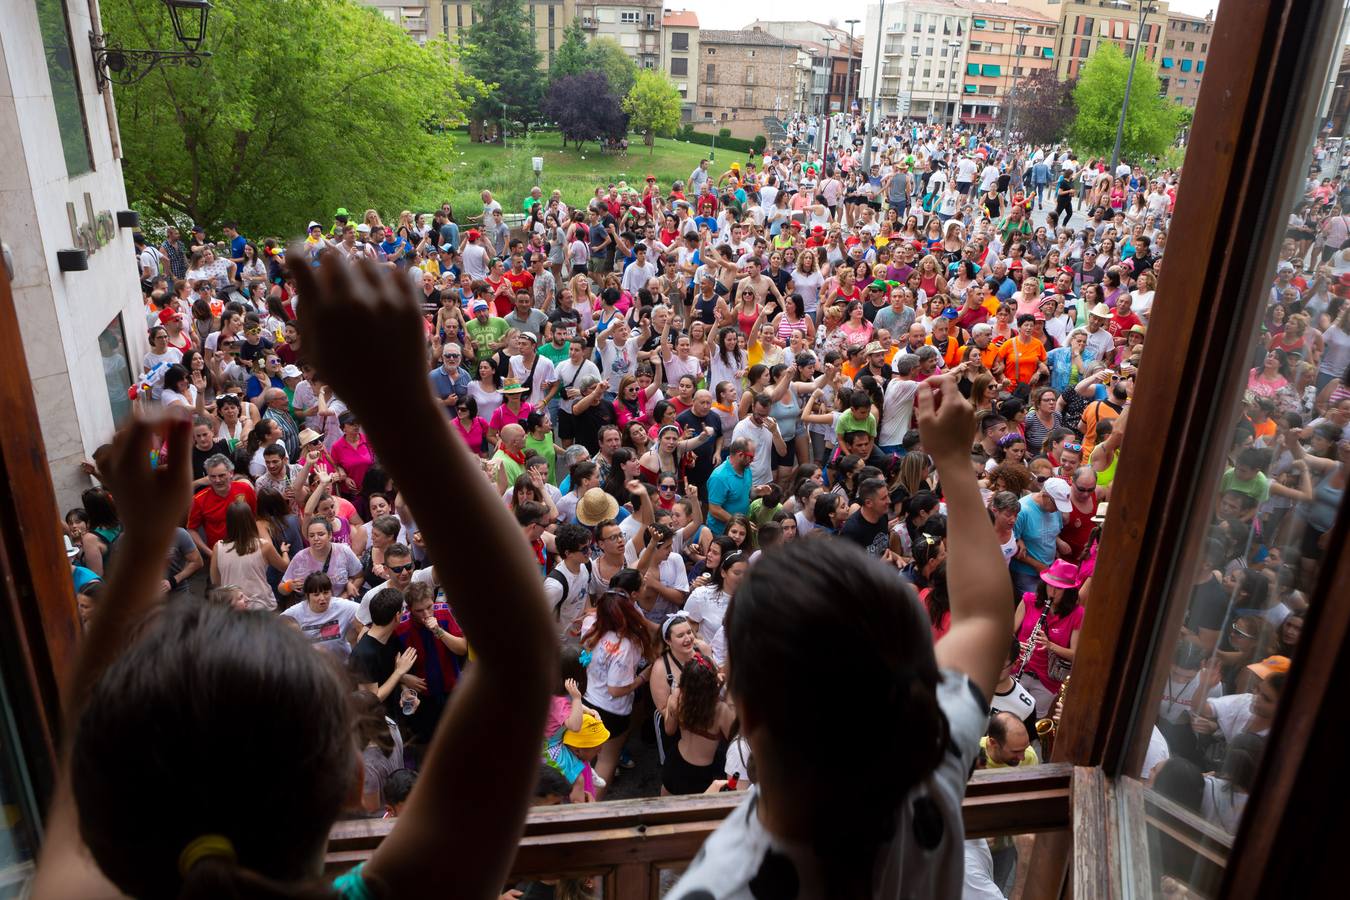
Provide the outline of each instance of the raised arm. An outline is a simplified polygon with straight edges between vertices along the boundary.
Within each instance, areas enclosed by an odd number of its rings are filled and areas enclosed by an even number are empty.
[[[456,603],[456,615],[476,652],[475,668],[458,686],[421,765],[420,782],[395,828],[375,852],[366,869],[371,879],[383,883],[391,896],[428,897],[442,892],[444,872],[455,871],[459,894],[484,897],[498,893],[514,856],[537,775],[539,736],[545,720],[550,684],[557,665],[557,648],[537,572],[515,521],[480,472],[480,465],[437,406],[423,367],[423,327],[411,285],[366,263],[346,267],[326,258],[317,271],[301,266],[291,268],[305,298],[300,319],[308,355],[362,421],[373,447],[416,519],[432,561]],[[378,385],[346,363],[374,346],[383,376]],[[456,563],[463,558],[497,559],[503,563],[489,574]],[[395,406],[386,403],[390,388],[404,400]],[[468,736],[490,732],[493,742],[474,741]],[[465,808],[479,811],[468,820],[459,813]]]
[[[923,447],[933,459],[945,493],[949,522],[949,554],[960,563],[948,569],[952,627],[935,649],[939,666],[964,671],[987,699],[991,697],[1000,674],[1013,626],[1006,566],[969,460],[974,433],[972,406],[958,392],[955,379],[948,374],[927,381],[917,394],[917,416]]]

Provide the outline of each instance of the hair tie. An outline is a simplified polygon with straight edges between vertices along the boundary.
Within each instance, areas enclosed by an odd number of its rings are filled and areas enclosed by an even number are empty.
[[[186,877],[196,864],[209,857],[221,857],[232,863],[237,859],[235,848],[228,838],[219,834],[206,834],[195,839],[186,845],[180,854],[178,864],[180,876]]]

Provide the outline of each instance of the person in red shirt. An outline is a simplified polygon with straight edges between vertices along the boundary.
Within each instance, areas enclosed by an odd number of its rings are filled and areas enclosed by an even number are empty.
[[[394,636],[402,649],[415,648],[418,654],[409,675],[421,682],[413,682],[421,701],[410,724],[417,735],[429,742],[458,679],[468,647],[463,633],[443,597],[437,602],[435,585],[429,582],[413,582],[405,593],[408,617],[395,626]],[[397,560],[400,564],[413,565],[411,556]]]
[[[825,230],[823,226],[816,225],[812,228],[811,235],[806,241],[805,246],[809,248],[824,246],[826,242]]]
[[[211,550],[217,542],[226,538],[226,512],[230,504],[241,497],[256,514],[256,496],[253,486],[245,480],[233,480],[234,466],[230,459],[223,454],[216,454],[205,460],[204,467],[209,485],[194,496],[187,519],[187,528],[193,541],[205,560],[211,560]]]
[[[534,279],[533,274],[524,267],[523,256],[518,249],[511,257],[510,268],[505,272],[503,277],[513,288],[512,294],[522,291],[532,295],[532,290]]]
[[[1112,317],[1108,323],[1107,329],[1114,339],[1117,345],[1124,343],[1128,332],[1136,325],[1143,325],[1142,320],[1132,310],[1132,296],[1127,292],[1122,292],[1117,299],[1117,304]]]

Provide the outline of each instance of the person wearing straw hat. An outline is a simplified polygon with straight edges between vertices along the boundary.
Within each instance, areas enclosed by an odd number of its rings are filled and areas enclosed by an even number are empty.
[[[1107,327],[1113,316],[1112,310],[1103,302],[1098,302],[1088,312],[1088,321],[1086,327],[1088,341],[1087,345],[1097,359],[1109,360],[1111,354],[1115,347],[1115,340]]]

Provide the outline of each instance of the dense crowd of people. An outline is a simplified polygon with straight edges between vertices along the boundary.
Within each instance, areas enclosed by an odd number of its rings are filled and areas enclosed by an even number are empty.
[[[1036,147],[970,130],[907,122],[883,122],[865,153],[861,120],[836,117],[824,142],[815,119],[790,123],[786,143],[716,169],[705,158],[685,181],[599,184],[588,198],[531,192],[517,215],[484,190],[481,210],[348,214],[309,224],[303,242],[249,240],[231,223],[154,243],[136,236],[150,341],[135,402],[191,418],[191,505],[171,543],[160,590],[274,614],[347,670],[364,700],[362,815],[397,815],[475,652],[459,622],[455,580],[433,553],[393,471],[300,328],[309,286],[294,267],[323,260],[364,261],[417,296],[429,392],[516,526],[539,580],[561,659],[539,748],[541,802],[587,802],[618,794],[652,745],[661,794],[742,790],[763,780],[726,683],[738,639],[728,620],[760,568],[787,557],[806,569],[856,560],[831,548],[852,544],[916,593],[939,655],[957,621],[965,539],[953,527],[953,483],[969,474],[1002,555],[1001,595],[1009,621],[971,762],[987,769],[1042,762],[1090,605],[1093,572],[1163,262],[1180,173],[1081,159],[1068,147]],[[1233,831],[1304,621],[1307,594],[1350,471],[1350,227],[1334,191],[1313,172],[1281,255],[1203,556],[1142,776]],[[65,517],[82,621],[96,615],[110,561],[122,553],[126,501],[100,482]],[[973,420],[967,471],[957,474],[918,426],[931,385],[957,390]],[[1002,897],[1015,887],[1016,845],[966,843],[967,896]],[[391,409],[411,401],[374,349],[344,360]],[[455,558],[491,583],[500,560]]]

